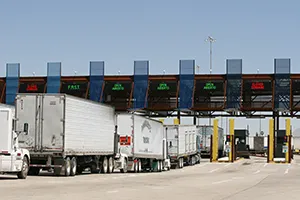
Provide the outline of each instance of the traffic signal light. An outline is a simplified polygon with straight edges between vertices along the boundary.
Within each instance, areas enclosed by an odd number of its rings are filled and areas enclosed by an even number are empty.
[[[284,143],[287,143],[288,141],[288,137],[286,136],[284,136]]]
[[[230,135],[226,135],[226,142],[230,142]]]

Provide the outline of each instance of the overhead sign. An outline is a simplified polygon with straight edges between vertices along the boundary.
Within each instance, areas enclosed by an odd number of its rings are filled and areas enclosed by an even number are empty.
[[[157,90],[164,91],[168,90],[171,88],[165,83],[160,83],[158,87],[157,86]]]
[[[253,82],[251,85],[251,89],[254,90],[264,90],[265,88],[264,83],[262,82]]]
[[[214,83],[210,82],[207,82],[204,87],[203,89],[206,90],[216,90],[216,85],[215,87]]]
[[[113,91],[123,91],[124,89],[123,85],[119,83],[118,83],[114,84],[114,86],[112,88]]]
[[[29,92],[37,92],[38,91],[38,87],[37,84],[27,84],[26,91]]]
[[[80,85],[78,84],[71,84],[69,85],[68,85],[67,89],[70,90],[80,90]]]
[[[20,83],[19,89],[19,93],[44,93],[44,89],[45,85],[44,83],[39,83],[33,82],[31,83]]]

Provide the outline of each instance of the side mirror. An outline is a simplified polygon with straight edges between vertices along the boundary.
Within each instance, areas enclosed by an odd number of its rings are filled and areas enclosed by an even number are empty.
[[[29,126],[28,123],[24,123],[24,127],[23,131],[25,135],[28,135],[29,130]]]

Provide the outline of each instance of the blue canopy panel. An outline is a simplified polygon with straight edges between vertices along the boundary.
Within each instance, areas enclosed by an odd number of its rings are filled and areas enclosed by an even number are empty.
[[[136,109],[142,109],[147,108],[147,101],[148,85],[149,65],[149,61],[134,61],[134,86],[133,97],[134,101],[133,108]]]
[[[20,69],[20,65],[21,64],[17,63],[6,64],[6,104],[13,105],[14,105],[16,94],[18,93],[19,83]]]
[[[242,59],[230,59],[226,60],[226,74],[227,78],[226,93],[226,109],[229,110],[233,109],[234,110],[239,110],[240,108],[241,96],[242,76]]]
[[[274,59],[274,63],[275,81],[275,104],[274,106],[276,111],[281,110],[290,110],[290,78],[291,64],[291,60],[289,59]]]
[[[89,94],[89,98],[90,100],[99,102],[101,100],[103,88],[104,80],[104,61],[92,61],[94,62],[90,62],[90,83]]]
[[[195,60],[180,60],[179,63],[180,78],[180,82],[179,101],[179,109],[183,110],[186,109],[191,109],[193,106],[193,100],[194,84],[195,64]]]
[[[59,62],[53,62],[51,63],[47,63],[47,93],[53,93],[55,94],[60,93],[61,81],[61,63]]]

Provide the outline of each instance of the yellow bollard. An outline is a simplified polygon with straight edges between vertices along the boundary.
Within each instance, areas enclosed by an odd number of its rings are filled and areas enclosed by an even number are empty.
[[[172,121],[174,121],[174,125],[179,125],[180,123],[179,119],[177,118],[176,118]]]
[[[268,152],[269,156],[268,154],[269,162],[273,162],[274,158],[274,119],[270,119],[269,122],[269,137]]]
[[[213,125],[213,139],[212,154],[212,160],[213,162],[218,160],[218,119],[215,119]]]
[[[230,137],[230,148],[231,150],[229,156],[229,162],[233,162],[234,160],[234,156],[233,158],[234,152],[232,150],[235,148],[232,148],[234,144],[234,119],[230,119],[229,122],[229,129],[230,133],[229,131]]]
[[[286,158],[286,163],[289,163],[290,159],[289,160],[290,154],[290,148],[289,150],[290,145],[288,144],[292,141],[288,141],[290,140],[291,131],[290,129],[291,125],[291,121],[290,119],[286,119],[286,131],[287,143],[285,144],[288,148],[288,150],[287,150],[285,158]]]

